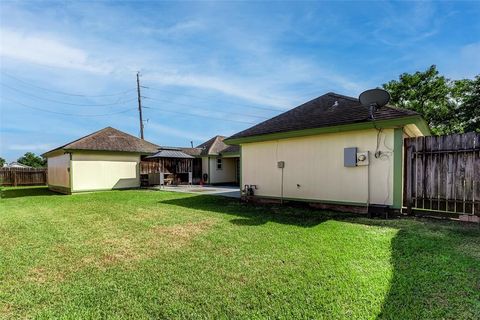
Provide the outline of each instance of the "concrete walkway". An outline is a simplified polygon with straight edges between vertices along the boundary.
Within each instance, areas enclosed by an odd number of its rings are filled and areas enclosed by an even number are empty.
[[[180,192],[196,194],[215,195],[230,197],[235,198],[240,198],[240,192],[239,187],[221,186],[205,186],[195,185],[191,186],[182,185],[178,186],[166,186],[161,188],[157,186],[155,189],[167,191]]]

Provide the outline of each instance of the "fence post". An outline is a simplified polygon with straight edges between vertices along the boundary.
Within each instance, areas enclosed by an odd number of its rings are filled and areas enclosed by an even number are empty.
[[[407,215],[412,215],[412,205],[413,207],[412,198],[412,189],[413,179],[412,160],[413,156],[412,149],[412,145],[411,140],[406,139],[405,150],[406,172],[405,174],[406,192],[407,211]]]
[[[13,170],[13,186],[16,187],[17,185],[17,179],[16,170]]]

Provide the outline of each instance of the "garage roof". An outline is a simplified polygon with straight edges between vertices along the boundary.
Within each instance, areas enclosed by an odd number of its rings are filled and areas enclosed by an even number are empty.
[[[133,153],[150,154],[155,153],[159,150],[159,146],[150,142],[138,138],[134,136],[111,127],[107,127],[76,140],[54,149],[47,152],[42,156],[47,156],[51,153],[58,150],[79,150],[102,151],[129,152]]]

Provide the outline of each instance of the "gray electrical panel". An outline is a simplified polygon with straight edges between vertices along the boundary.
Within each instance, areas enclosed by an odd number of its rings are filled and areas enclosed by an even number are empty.
[[[277,163],[277,167],[280,168],[284,168],[285,166],[285,162],[283,161],[278,161]]]
[[[357,165],[357,148],[355,147],[347,147],[349,148],[344,148],[344,166],[347,167],[356,167]]]

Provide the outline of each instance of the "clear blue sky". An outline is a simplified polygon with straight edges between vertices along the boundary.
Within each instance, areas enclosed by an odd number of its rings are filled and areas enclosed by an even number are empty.
[[[28,1],[20,2],[2,1],[0,5],[1,67],[0,105],[1,127],[0,155],[11,162],[27,151],[40,153],[109,125],[135,135],[139,133],[134,74],[141,70],[145,108],[144,117],[150,120],[145,125],[146,139],[161,145],[188,146],[191,140],[198,144],[216,134],[229,135],[276,114],[329,91],[356,96],[362,91],[398,77],[400,73],[426,69],[430,64],[436,64],[441,72],[451,78],[471,78],[480,71],[480,2],[224,2],[220,3],[202,2],[89,2],[61,3]]]

